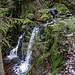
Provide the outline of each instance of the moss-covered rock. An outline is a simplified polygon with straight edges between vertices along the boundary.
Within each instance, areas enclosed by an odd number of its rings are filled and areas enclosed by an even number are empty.
[[[66,14],[70,13],[69,9],[63,4],[56,4],[54,8],[56,8],[59,12],[59,14]]]
[[[69,41],[68,38],[67,39],[65,35],[69,33],[71,33],[74,32],[75,27],[74,27],[74,18],[71,17],[72,18],[67,20],[67,22],[64,21],[60,21],[58,22],[59,23],[54,25],[52,32],[54,33],[52,35],[54,35],[55,37],[54,37],[54,42],[53,45],[51,46],[50,53],[51,55],[50,55],[50,63],[52,68],[52,74],[55,75],[58,71],[62,70],[64,68],[64,65],[63,65],[64,62],[66,57],[66,51],[68,51],[69,50],[69,47],[67,43],[64,42]],[[47,32],[48,30],[46,30]],[[73,27],[73,28],[70,28]],[[51,33],[48,33],[51,34]],[[48,36],[45,36],[48,37]],[[63,51],[63,50],[65,50]],[[47,28],[48,29],[48,28]],[[47,35],[48,35],[48,34]],[[64,43],[65,43],[65,44]],[[66,45],[65,45],[66,44]]]
[[[52,15],[48,14],[50,15],[46,14],[48,10],[49,9],[42,9],[44,10],[39,10],[38,13],[39,18],[37,18],[37,21],[44,22],[45,22],[52,17],[50,16]]]
[[[28,75],[34,75],[38,74],[41,75],[39,74],[43,75],[46,69],[45,67],[46,63],[45,65],[45,59],[48,58],[49,60],[49,64],[51,65],[52,69],[52,75],[54,75],[58,72],[62,70],[65,66],[64,67],[64,62],[66,58],[67,51],[69,50],[69,46],[68,43],[65,42],[69,40],[68,39],[65,35],[69,33],[74,32],[75,26],[74,28],[75,24],[74,26],[74,19],[75,21],[74,17],[72,17],[69,19],[65,21],[63,20],[60,21],[59,19],[59,22],[54,24],[55,25],[49,25],[49,23],[45,29],[45,35],[46,33],[45,37],[46,41],[45,40],[45,45],[47,48],[48,49],[44,49],[43,52],[43,53],[40,58],[35,61],[34,62],[33,66],[32,66],[27,74]],[[36,54],[35,52],[35,54],[34,57]]]
[[[27,24],[25,25],[29,24],[27,25],[34,23],[32,21],[27,18],[26,18],[23,23],[24,25]]]
[[[63,66],[58,66],[59,64],[61,64],[62,62],[64,62],[64,56],[63,53],[60,53],[60,54],[58,53],[59,52],[59,50],[62,51],[59,49],[59,44],[58,44],[58,41],[60,36],[58,31],[59,31],[59,28],[54,26],[54,27],[51,27],[49,24],[46,31],[46,39],[48,43],[46,43],[46,45],[48,47],[48,50],[47,51],[50,51],[50,56],[49,56],[50,58],[49,59],[52,68],[52,75],[55,75],[59,70],[63,69]],[[57,32],[53,30],[57,29],[58,31]],[[57,29],[58,28],[58,29]],[[61,57],[60,57],[61,56]],[[57,66],[58,66],[58,67]]]

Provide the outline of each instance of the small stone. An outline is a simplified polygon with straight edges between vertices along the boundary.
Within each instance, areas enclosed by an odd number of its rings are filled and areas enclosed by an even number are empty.
[[[75,53],[73,56],[75,57]]]
[[[69,71],[65,71],[65,74],[69,73],[67,72]]]
[[[51,25],[51,27],[54,27],[54,25]]]
[[[61,74],[65,72],[63,71],[60,72]]]

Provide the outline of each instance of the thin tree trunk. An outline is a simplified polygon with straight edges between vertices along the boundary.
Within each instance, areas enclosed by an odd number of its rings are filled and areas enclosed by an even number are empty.
[[[5,75],[4,70],[2,58],[1,47],[0,49],[0,75]]]

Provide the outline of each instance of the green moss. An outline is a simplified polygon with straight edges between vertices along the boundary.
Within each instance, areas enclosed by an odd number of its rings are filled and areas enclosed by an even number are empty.
[[[26,5],[26,3],[22,5],[22,12],[20,16],[20,18],[26,19],[28,17],[30,19],[32,19],[34,12],[37,11],[37,6],[36,8],[35,3],[31,2],[30,4],[30,2],[28,3]],[[31,17],[30,18],[30,16],[31,16]],[[35,17],[35,16],[34,15],[34,17]]]
[[[54,8],[56,8],[59,12],[59,14],[65,14],[70,13],[70,12],[67,7],[63,4],[57,4],[57,6],[56,4]]]
[[[32,21],[27,18],[26,18],[23,23],[24,24],[29,24],[34,23]]]
[[[5,17],[7,13],[8,15],[8,10],[10,9],[6,8],[0,8],[0,16],[4,17],[4,15]]]
[[[9,47],[10,48],[11,46],[6,38],[6,35],[8,31],[10,26],[11,27],[11,25],[9,24],[9,22],[5,19],[4,21],[2,18],[0,18],[0,38],[2,39],[0,41],[1,50],[4,50],[7,51]],[[6,49],[6,50],[5,49]]]
[[[21,30],[24,29],[31,24],[33,24],[33,22],[27,18],[25,20],[23,19],[15,19],[15,20],[11,22],[11,24],[10,28],[14,27],[15,28],[17,29],[17,25],[20,29],[21,27]]]
[[[65,61],[64,55],[65,57],[67,57],[65,56],[66,52],[65,53],[60,53],[61,50],[63,49],[68,50],[69,49],[68,46],[67,47],[62,46],[63,45],[63,40],[65,41],[65,40],[67,40],[67,39],[65,39],[65,33],[71,32],[69,30],[67,31],[67,29],[65,29],[69,27],[70,28],[68,25],[71,25],[72,26],[72,22],[71,21],[74,19],[72,18],[72,20],[71,19],[68,19],[69,20],[68,22],[70,23],[67,24],[67,22],[64,21],[60,21],[52,27],[49,25],[46,27],[45,32],[46,32],[46,41],[49,41],[46,44],[47,47],[48,47],[48,50],[47,51],[49,51],[50,54],[50,59],[49,60],[50,60],[50,63],[52,68],[52,75],[55,75],[56,73],[64,68],[63,62]],[[59,45],[59,43],[62,44],[62,45]],[[60,42],[61,39],[62,39],[62,41]],[[52,39],[53,37],[54,39]],[[51,44],[53,44],[51,45]],[[74,21],[73,21],[74,22]],[[73,26],[74,26],[74,25]],[[66,26],[66,27],[65,26]],[[67,27],[68,26],[68,27]],[[71,29],[70,29],[71,30]],[[60,64],[61,64],[61,65]]]
[[[44,62],[45,58],[47,58],[50,54],[50,52],[46,52],[48,53],[42,55],[38,60],[37,64],[39,65],[40,64],[42,66],[44,66]]]
[[[75,6],[75,4],[70,4],[73,6]]]
[[[33,24],[34,25],[32,21],[27,18],[24,20],[23,19],[23,24],[21,28],[24,29],[30,25],[31,24]]]
[[[57,40],[56,40],[50,50],[51,55],[50,58],[50,62],[52,69],[52,74],[54,75],[60,70],[64,68],[64,66],[63,65],[58,67],[57,66],[62,63],[64,62],[64,58],[63,53],[59,54],[57,53],[58,49],[58,47]]]
[[[60,16],[59,20],[60,19],[61,20],[65,19],[65,16]]]
[[[34,18],[34,14],[30,13],[25,17],[31,20],[35,19]]]
[[[33,64],[26,75],[30,75],[31,73],[32,67],[33,69],[34,64]]]
[[[38,12],[38,16],[40,16],[39,19],[37,21],[46,22],[49,19],[51,18],[51,15],[50,14],[49,15],[45,13],[47,13],[48,9],[42,9],[42,10],[39,10],[39,12]],[[42,14],[41,13],[42,13]],[[41,15],[41,16],[40,15]]]
[[[44,2],[43,5],[44,8],[48,8],[49,7],[49,3],[48,2]]]
[[[35,58],[34,66],[31,66],[33,67],[29,70],[28,75],[32,75],[30,74],[36,75],[39,70],[41,71],[41,75],[42,75],[42,71],[43,73],[46,69],[45,68],[45,63],[44,63],[46,58],[50,59],[49,60],[49,62],[52,68],[52,75],[54,75],[58,72],[62,70],[64,68],[64,64],[63,64],[65,60],[66,56],[66,51],[69,50],[69,46],[68,45],[64,46],[63,43],[64,42],[67,40],[68,40],[65,35],[66,34],[69,32],[73,32],[75,30],[73,29],[74,27],[75,29],[74,25],[74,21],[75,21],[74,17],[71,17],[71,18],[66,21],[68,22],[62,21],[60,21],[57,23],[53,25],[55,26],[51,27],[52,26],[48,24],[46,28],[45,29],[45,47],[46,45],[47,49],[45,49],[43,53],[39,59],[37,57],[37,61]],[[66,50],[62,52],[62,53],[60,52],[64,49]],[[69,30],[67,30],[68,27]],[[73,28],[71,28],[72,27],[73,25]],[[35,54],[37,54],[36,52]]]
[[[32,65],[30,69],[26,75],[30,75],[33,74],[33,75],[37,74],[38,70],[45,70],[45,63],[44,63],[46,58],[49,57],[50,53],[48,51],[47,53],[42,55],[37,61],[36,59],[33,65]],[[43,74],[42,72],[41,74]]]
[[[43,14],[41,18],[40,16],[40,19],[37,21],[46,22],[50,17],[48,15],[44,14],[44,16]]]
[[[2,34],[6,34],[9,28],[10,27],[11,27],[8,21],[4,22],[1,17],[0,22],[0,33]],[[7,23],[6,24],[6,22],[7,22]]]

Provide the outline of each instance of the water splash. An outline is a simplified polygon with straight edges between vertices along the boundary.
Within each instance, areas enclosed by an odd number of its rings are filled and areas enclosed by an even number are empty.
[[[28,47],[27,54],[24,62],[23,59],[20,64],[21,65],[16,64],[13,69],[14,69],[15,73],[18,75],[25,75],[28,71],[31,65],[30,62],[32,53],[31,49],[33,45],[35,42],[34,38],[37,37],[38,31],[39,33],[39,28],[37,28],[35,27],[32,32],[31,36]]]
[[[17,56],[17,52],[20,42],[20,41],[24,35],[26,33],[24,33],[19,37],[17,46],[13,49],[11,50],[9,56],[8,54],[7,59],[11,59],[10,60],[19,56]]]

